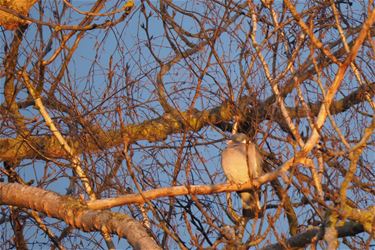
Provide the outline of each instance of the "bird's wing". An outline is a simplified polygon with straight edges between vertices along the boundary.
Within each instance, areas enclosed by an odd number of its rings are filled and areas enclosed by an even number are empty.
[[[247,157],[247,163],[246,161],[248,168],[248,175],[253,178],[257,178],[258,177],[263,173],[262,168],[262,158],[260,154],[255,145],[256,144],[250,143],[248,144],[244,144],[241,146],[245,149],[242,149],[248,153],[246,153]]]

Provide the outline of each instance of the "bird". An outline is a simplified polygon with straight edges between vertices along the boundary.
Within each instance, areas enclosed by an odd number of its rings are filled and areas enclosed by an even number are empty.
[[[239,184],[248,182],[255,178],[257,178],[263,174],[262,166],[263,162],[262,157],[256,145],[250,142],[247,135],[240,133],[236,133],[231,136],[231,140],[228,143],[226,149],[223,150],[221,156],[221,163],[223,171],[229,182]],[[259,197],[259,191],[244,191],[238,192],[242,202],[242,213],[244,218],[252,219],[256,217],[262,217],[261,207]]]

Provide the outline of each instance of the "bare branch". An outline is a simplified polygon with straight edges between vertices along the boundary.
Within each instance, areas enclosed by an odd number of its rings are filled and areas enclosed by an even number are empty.
[[[16,183],[0,183],[0,203],[25,208],[32,209],[46,214],[51,217],[60,219],[64,221],[68,224],[87,232],[98,231],[116,234],[120,237],[125,237],[135,249],[161,249],[140,223],[124,214],[107,211],[94,211],[88,208],[81,201],[68,197],[64,197],[52,192],[44,190],[39,188],[21,185]]]

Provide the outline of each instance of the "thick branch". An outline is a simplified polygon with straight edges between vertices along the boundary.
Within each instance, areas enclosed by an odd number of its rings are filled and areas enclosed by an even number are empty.
[[[147,233],[145,228],[137,221],[124,214],[112,212],[107,210],[101,211],[97,211],[90,209],[79,201],[70,197],[65,197],[49,191],[34,187],[22,185],[15,183],[0,183],[0,204],[10,205],[34,210],[40,212],[46,213],[48,216],[63,220],[68,224],[74,227],[88,232],[97,231],[112,233],[116,234],[120,237],[125,237],[132,246],[136,249],[161,249],[152,237]]]
[[[95,29],[103,29],[114,26],[123,21],[128,15],[131,11],[134,6],[134,1],[129,1],[121,8],[124,13],[120,18],[114,21],[110,22],[106,21],[97,25],[96,23],[83,26],[77,25],[63,25],[50,22],[46,22],[34,19],[26,15],[28,11],[28,9],[24,13],[20,12],[1,6],[0,7],[0,14],[5,15],[8,17],[6,21],[0,21],[0,25],[2,25],[8,29],[14,29],[14,27],[17,27],[17,23],[36,23],[40,25],[48,26],[58,31],[61,30],[76,30],[83,31]],[[26,8],[29,8],[37,1],[33,0]],[[8,14],[2,14],[6,12]],[[96,14],[94,12],[92,16]]]
[[[294,248],[303,248],[312,243],[313,240],[322,240],[324,235],[324,231],[320,227],[315,227],[302,233],[292,237],[285,241],[285,245],[289,248],[285,248],[281,243],[272,244],[272,245],[265,246],[262,250],[280,250]],[[341,227],[336,227],[337,232],[339,238],[350,236],[353,236],[360,233],[364,231],[364,227],[359,223],[347,222]]]
[[[360,103],[366,100],[365,96],[367,92],[372,98],[375,94],[375,82],[362,86],[348,95],[343,98],[332,103],[330,107],[330,113],[333,115],[338,114],[344,112],[355,105]],[[298,108],[288,108],[288,111],[291,117],[295,118],[298,117],[305,117],[308,115],[306,109],[305,111],[302,107],[297,109]],[[318,114],[320,108],[322,104],[321,102],[316,102],[318,103],[313,103],[309,105],[312,114],[314,115]]]
[[[231,121],[233,117],[230,106],[228,102],[224,102],[222,105],[208,110],[188,112],[181,112],[179,120],[167,114],[163,116],[137,124],[126,126],[122,132],[128,136],[130,144],[139,140],[158,141],[165,140],[168,135],[183,131],[187,127],[193,131],[198,131],[202,128],[211,124],[217,125],[222,123]],[[0,138],[0,160],[43,158],[68,158],[67,154],[54,137],[46,136],[32,136],[25,138]],[[73,138],[66,137],[69,144],[77,153],[88,152],[94,152],[120,145],[122,142],[121,131],[114,130],[105,132],[99,129],[98,131],[93,131],[97,136],[95,139],[88,137],[83,147],[75,137]],[[366,91],[372,98],[375,94],[375,82],[365,87],[362,87],[342,99],[332,102],[331,109],[331,114],[337,114],[345,111],[352,106],[364,101]],[[289,112],[293,118],[307,116],[306,112],[300,109],[293,108],[289,108]],[[310,104],[311,109],[317,113],[321,103]],[[249,98],[243,97],[239,106],[245,107]],[[270,119],[269,113],[264,113],[260,120]],[[274,121],[278,117],[273,117]]]

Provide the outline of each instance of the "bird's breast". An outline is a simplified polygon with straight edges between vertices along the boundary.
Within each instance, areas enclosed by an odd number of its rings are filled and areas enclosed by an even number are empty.
[[[241,151],[233,149],[229,149],[224,150],[222,154],[222,164],[223,170],[228,180],[237,183],[241,183],[248,182],[250,179],[249,174],[249,170],[251,171],[252,170],[248,168],[248,163],[246,160],[246,154],[245,154]]]

